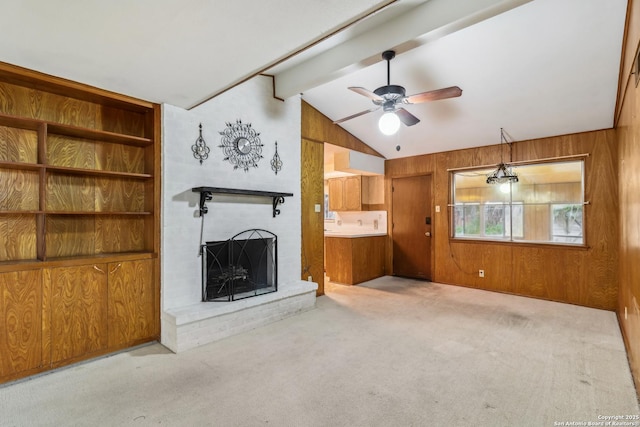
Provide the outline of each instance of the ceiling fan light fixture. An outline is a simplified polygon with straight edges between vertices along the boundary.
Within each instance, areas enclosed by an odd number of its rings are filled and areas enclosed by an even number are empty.
[[[395,56],[395,52],[391,50],[383,52],[382,57],[387,63],[387,84],[376,89],[372,92],[362,87],[349,87],[349,89],[358,94],[369,98],[376,107],[333,121],[336,125],[374,111],[382,107],[385,113],[392,112],[396,114],[386,114],[379,120],[379,127],[382,133],[386,135],[392,135],[396,133],[401,123],[407,126],[413,126],[420,122],[419,119],[401,106],[407,104],[415,104],[434,101],[456,97],[462,95],[462,90],[456,86],[423,92],[408,96],[404,87],[399,85],[392,85],[390,78],[390,62]],[[387,121],[394,124],[382,125]]]
[[[400,126],[400,120],[396,114],[392,111],[386,111],[380,118],[378,123],[379,129],[384,135],[390,136],[395,134],[399,130]]]

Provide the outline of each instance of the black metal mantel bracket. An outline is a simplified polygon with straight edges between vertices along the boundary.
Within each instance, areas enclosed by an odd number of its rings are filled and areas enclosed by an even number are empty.
[[[211,187],[194,187],[191,191],[200,193],[200,203],[199,208],[201,216],[208,212],[208,208],[205,203],[212,200],[214,194],[224,194],[265,197],[272,198],[273,214],[273,218],[280,214],[280,209],[278,209],[278,205],[284,203],[285,199],[283,198],[293,196],[293,193],[276,192],[252,190]]]

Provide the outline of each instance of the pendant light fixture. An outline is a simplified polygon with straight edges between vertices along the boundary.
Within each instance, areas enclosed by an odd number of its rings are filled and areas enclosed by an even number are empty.
[[[509,146],[510,156],[510,162],[512,162],[512,143],[510,143],[505,139],[503,128],[500,128],[500,132],[501,140],[500,144],[501,154],[501,161],[497,166],[495,171],[488,175],[485,183],[490,184],[517,183],[519,180],[517,175],[508,164],[505,164],[503,160],[503,151],[502,146],[505,142]]]

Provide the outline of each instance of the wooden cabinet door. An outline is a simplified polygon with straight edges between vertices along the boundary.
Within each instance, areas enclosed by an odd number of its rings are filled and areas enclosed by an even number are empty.
[[[360,211],[362,208],[362,199],[361,193],[362,189],[361,184],[361,177],[359,176],[350,177],[344,178],[343,197],[344,195],[344,210],[351,211]]]
[[[30,270],[26,271],[10,272],[0,274],[0,320],[1,324],[0,329],[0,378],[9,377],[14,374],[41,366],[42,358],[42,270]]]
[[[326,274],[332,282],[348,285],[353,285],[379,277],[384,275],[385,250],[386,236],[376,236],[372,237],[345,238],[335,237],[326,237]]]
[[[329,211],[341,211],[346,210],[343,203],[344,199],[343,190],[343,180],[340,178],[333,179],[329,179],[328,182],[329,206]]]
[[[366,205],[371,205],[371,210],[383,210],[382,206],[384,205],[384,176],[376,175],[378,176],[362,176],[362,198],[363,210]]]
[[[156,300],[153,277],[153,259],[110,263],[108,267],[109,273],[108,287],[109,291],[108,309],[109,327],[109,346],[116,348],[132,344],[157,335],[156,320]]]
[[[71,360],[95,352],[104,350],[107,346],[107,277],[105,264],[50,268],[47,272],[51,290],[51,361],[54,366],[60,362]]]
[[[352,243],[353,257],[352,276],[354,284],[364,282],[384,275],[385,271],[384,265],[385,261],[385,249],[386,237],[382,236],[374,236],[370,237],[354,238]]]

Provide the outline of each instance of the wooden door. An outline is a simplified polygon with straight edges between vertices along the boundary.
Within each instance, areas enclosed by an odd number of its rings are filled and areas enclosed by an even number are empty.
[[[431,280],[431,204],[431,175],[403,178],[392,179],[392,214],[393,262],[393,275]]]
[[[108,308],[109,330],[109,348],[119,348],[129,345],[134,345],[151,337],[157,336],[156,325],[155,295],[153,283],[153,259],[112,263],[108,264]]]
[[[53,268],[48,271],[51,288],[51,359],[54,367],[61,362],[68,361],[88,354],[106,349],[107,345],[107,277],[105,264]]]

